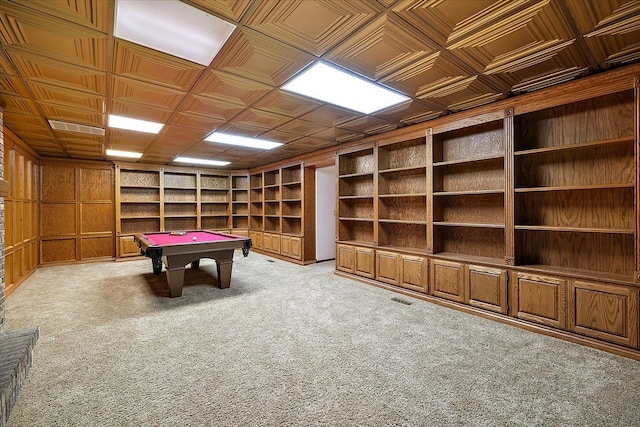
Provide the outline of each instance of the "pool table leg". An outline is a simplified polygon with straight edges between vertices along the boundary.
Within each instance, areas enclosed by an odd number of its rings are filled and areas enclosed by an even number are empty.
[[[233,261],[231,260],[223,260],[225,261],[216,260],[217,273],[218,279],[218,288],[229,288],[230,286],[231,277]]]
[[[184,281],[184,274],[185,270],[184,266],[179,268],[172,269],[168,268],[166,270],[167,280],[169,289],[169,293],[170,297],[180,297],[182,294],[183,285]]]

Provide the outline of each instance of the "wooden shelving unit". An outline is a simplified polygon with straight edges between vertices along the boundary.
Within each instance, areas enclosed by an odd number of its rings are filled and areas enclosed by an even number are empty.
[[[416,131],[395,132],[337,151],[338,179],[336,273],[436,301],[478,314],[490,312],[505,321],[535,329],[546,328],[547,333],[640,359],[640,260],[639,179],[638,120],[640,109],[640,80],[637,76],[633,82],[591,81],[591,85],[573,85],[568,98],[561,87],[543,94],[524,95],[510,105],[508,99],[494,107],[481,108],[479,114],[437,119],[423,128],[424,138],[416,137]]]
[[[295,163],[250,174],[249,235],[256,250],[299,263],[307,263],[315,261],[314,198],[315,192],[315,171],[311,168],[305,168],[302,163]]]
[[[117,163],[116,168],[116,232],[118,236],[118,257],[136,256],[140,253],[132,238],[134,233],[161,231],[203,229],[226,231],[247,234],[249,222],[249,176],[238,171],[232,174],[226,171],[202,170],[193,168],[161,167],[124,163]]]
[[[128,234],[142,232],[152,232],[161,230],[161,217],[160,213],[161,199],[160,171],[128,169],[118,171],[119,185],[115,191],[119,191],[119,219],[116,230],[118,234]]]
[[[568,268],[633,277],[635,270],[635,234],[636,230],[635,189],[635,168],[634,95],[632,91],[625,91],[530,113],[516,117],[515,162],[515,202],[516,264]]]
[[[378,182],[377,195],[378,227],[378,246],[390,249],[398,249],[420,253],[426,253],[427,224],[427,185],[426,174],[427,164],[425,138],[420,138],[412,140],[378,146]]]
[[[458,254],[462,256],[485,257],[490,261],[505,259],[505,140],[503,120],[492,120],[462,128],[443,132],[433,131],[427,137],[427,145],[430,149],[429,161],[431,184],[428,189],[429,210],[430,216],[429,221],[432,226],[427,252],[434,254]]]
[[[338,241],[347,241],[359,244],[371,245],[375,242],[374,208],[375,193],[376,159],[374,152],[374,147],[358,148],[341,154],[337,159],[338,165],[338,224],[337,229]]]

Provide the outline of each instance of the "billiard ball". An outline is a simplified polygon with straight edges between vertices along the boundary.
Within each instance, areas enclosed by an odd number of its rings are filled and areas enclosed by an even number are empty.
[[[197,238],[195,235],[192,240],[195,241],[197,240]]]

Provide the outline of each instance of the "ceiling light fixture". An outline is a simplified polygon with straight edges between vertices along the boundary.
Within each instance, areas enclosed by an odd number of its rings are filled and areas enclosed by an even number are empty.
[[[109,156],[119,157],[134,158],[141,158],[143,153],[126,151],[107,149],[106,151],[106,155]]]
[[[236,26],[215,16],[177,0],[152,1],[154,2],[134,0],[116,0],[115,12],[114,36],[184,59],[206,66],[210,64],[234,30]]]
[[[110,114],[108,117],[108,126],[111,127],[135,131],[155,134],[159,133],[164,125],[161,123],[152,122],[143,120],[128,118],[120,116]]]
[[[212,133],[207,137],[206,136],[205,141],[239,146],[269,150],[283,145],[282,143],[265,140],[262,139],[245,137],[216,131]]]
[[[369,114],[407,101],[411,98],[372,82],[323,63],[319,62],[297,76],[291,81],[282,87],[282,89],[293,92],[365,114]]]
[[[179,156],[174,159],[174,162],[193,164],[198,164],[214,166],[225,166],[231,163],[229,161],[225,161],[195,158]]]

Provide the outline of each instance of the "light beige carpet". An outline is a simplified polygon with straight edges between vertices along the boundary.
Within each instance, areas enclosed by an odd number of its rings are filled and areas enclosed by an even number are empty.
[[[304,267],[252,253],[246,259],[236,253],[231,289],[222,290],[205,283],[215,281],[215,264],[203,260],[201,270],[188,271],[182,298],[167,299],[164,275],[152,275],[150,260],[41,268],[6,301],[6,330],[41,327],[33,366],[9,419],[9,427],[30,426],[429,426],[452,425],[526,426],[640,426],[640,363],[458,312],[333,275],[333,262]],[[413,304],[407,305],[391,300],[398,297]]]

